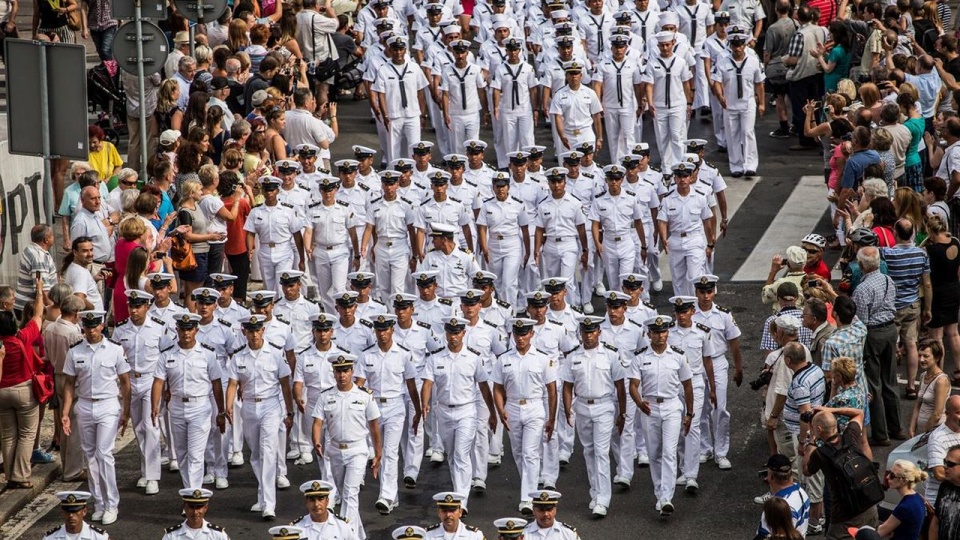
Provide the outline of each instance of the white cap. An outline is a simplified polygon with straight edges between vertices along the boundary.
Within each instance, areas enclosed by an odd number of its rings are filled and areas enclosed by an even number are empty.
[[[161,145],[165,146],[169,146],[173,144],[178,140],[179,140],[182,134],[177,130],[169,129],[164,131],[160,134],[159,141]]]
[[[677,33],[670,31],[662,31],[655,34],[655,38],[658,43],[666,43],[674,40]]]

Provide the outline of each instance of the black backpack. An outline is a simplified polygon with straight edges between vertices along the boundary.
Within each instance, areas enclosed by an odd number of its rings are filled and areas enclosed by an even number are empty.
[[[884,499],[885,492],[881,482],[877,475],[875,466],[860,450],[849,444],[844,443],[841,438],[841,444],[838,448],[826,443],[818,449],[831,464],[832,473],[837,477],[844,487],[840,492],[832,494],[843,506],[851,511],[853,516],[860,515]]]

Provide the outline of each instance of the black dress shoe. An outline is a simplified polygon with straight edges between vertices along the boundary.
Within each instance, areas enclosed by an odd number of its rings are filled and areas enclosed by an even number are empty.
[[[873,447],[888,447],[892,444],[890,438],[886,439],[870,439],[869,444]]]
[[[742,172],[734,172],[730,175],[734,178],[740,178],[744,176],[744,173]]]
[[[718,146],[717,152],[724,154],[728,153],[728,151],[727,147],[723,146]]]
[[[747,171],[743,174],[748,177],[753,177],[757,176],[757,175],[756,171]]]

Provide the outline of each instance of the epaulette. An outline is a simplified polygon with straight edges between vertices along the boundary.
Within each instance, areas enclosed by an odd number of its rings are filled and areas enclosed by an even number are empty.
[[[473,532],[479,531],[479,528],[477,527],[465,524],[464,523],[465,528]]]
[[[216,352],[214,348],[214,347],[211,346],[205,343],[200,343],[201,347],[202,347],[212,352]]]
[[[425,530],[429,531],[438,529],[441,525],[442,524],[438,523],[437,524],[427,527]]]
[[[131,319],[127,318],[129,319],[124,319],[120,321],[115,324],[116,327],[119,327],[127,323]]]
[[[270,345],[279,350],[283,350],[282,346],[271,342],[268,342]]]
[[[349,209],[349,204],[345,202],[341,201],[336,201],[336,203],[342,205],[340,206],[348,207]]]
[[[467,347],[468,350],[477,355],[480,356],[481,354],[480,352],[470,347]]]
[[[281,316],[277,316],[273,318],[276,320],[277,320],[282,323],[288,325],[290,325],[290,322],[287,321],[282,318],[279,317]]]
[[[469,185],[476,187],[478,186],[478,184],[469,180],[464,179],[466,180],[463,181]]]
[[[318,201],[316,202],[308,205],[308,208],[314,208],[321,205],[322,203],[322,201]]]
[[[559,326],[563,326],[564,325],[560,322],[552,319],[546,319],[548,320],[546,321]]]
[[[495,196],[484,200],[483,201],[484,204],[488,202],[496,200],[496,198]]]
[[[337,389],[336,388],[336,386],[333,386],[321,391],[321,393],[325,393],[329,391]],[[299,517],[298,520],[299,522]]]
[[[399,197],[400,200],[407,203],[408,204],[412,205],[412,202],[404,197]]]
[[[462,200],[458,199],[460,198],[452,197],[448,197],[448,199],[462,204]]]
[[[166,528],[165,531],[166,533],[170,533],[179,529],[182,527],[183,523],[182,522],[174,526]]]
[[[232,351],[231,355],[234,355],[241,351],[248,346],[246,345],[248,344],[244,344]]]
[[[361,189],[365,191],[369,191],[370,189],[370,187],[360,182],[357,182],[357,184]]]
[[[642,304],[651,309],[656,309],[654,305],[651,302],[647,301],[643,301]]]
[[[584,202],[579,197],[574,194],[570,193],[567,193],[567,196],[568,195],[574,199],[579,202]]]
[[[370,200],[371,204],[375,203],[382,199],[382,197],[377,197],[371,201]]]
[[[170,345],[169,347],[162,349],[158,352],[163,353],[164,353],[174,348],[175,345]]]
[[[711,328],[705,325],[700,323],[696,323],[696,326],[703,331],[707,333],[711,332]]]
[[[638,355],[644,353],[649,347],[646,346],[634,351],[634,355]]]
[[[360,319],[359,320],[360,324],[369,328],[373,328],[373,323],[366,319],[362,318]]]
[[[627,319],[630,323],[634,324],[637,326],[642,328],[643,326],[642,324],[632,319]]]
[[[217,319],[220,324],[226,327],[232,327],[232,323],[224,319],[220,318],[221,319]]]
[[[582,309],[574,306],[572,305],[569,306],[571,310],[577,313],[583,313]]]
[[[679,348],[674,346],[670,346],[671,349],[680,354],[686,354],[684,353],[686,352]]]
[[[577,532],[576,528],[566,523],[561,522],[561,525],[571,530],[575,533]]]
[[[485,320],[483,320],[484,323],[494,328],[498,328],[499,327],[495,324],[489,321]]]
[[[622,190],[629,195],[631,196],[635,196],[636,194],[636,193],[626,189]]]
[[[677,321],[671,321],[668,325],[667,324],[668,328],[673,328],[677,327]]]
[[[51,529],[45,533],[44,532],[44,536],[48,536],[51,535],[57,531],[62,527],[65,525],[58,525]]]
[[[498,305],[504,308],[508,309],[512,306],[510,304],[504,301],[498,299],[496,302]]]
[[[426,329],[432,329],[431,325],[427,323],[420,321],[416,321],[416,324]]]
[[[581,175],[591,179],[595,179],[595,175],[591,173],[583,172],[581,172]]]
[[[290,204],[285,202],[281,202],[280,205],[289,208],[293,209],[294,208],[293,205]]]
[[[607,194],[609,192],[605,189],[599,193],[596,198],[599,198]]]
[[[425,190],[427,189],[426,186],[416,182],[412,182],[413,185],[421,189],[421,190]]]
[[[297,354],[302,354],[314,347],[314,345],[310,345],[299,351],[297,351]]]
[[[363,391],[367,393],[372,395],[372,390],[365,387],[361,386],[358,385],[358,388]]]
[[[448,298],[439,298],[437,301],[443,305],[452,306],[452,300]]]
[[[568,355],[576,351],[581,348],[581,345],[578,345],[573,348],[563,353],[564,355]]]
[[[606,349],[616,352],[619,352],[618,348],[604,342],[603,344]]]
[[[90,524],[90,529],[99,534],[105,535],[107,534],[105,530],[104,529],[99,527],[92,524]]]
[[[421,204],[421,206],[424,206],[430,203],[433,199],[429,197],[428,196]]]
[[[302,297],[303,299],[309,303],[316,305],[320,305],[317,300],[306,297]]]
[[[208,528],[209,528],[215,531],[222,532],[225,530],[222,526],[215,525],[211,523],[207,523]]]
[[[729,313],[731,312],[729,308],[724,308],[719,306],[715,304],[714,307],[716,309],[724,313]]]
[[[349,523],[349,519],[345,517],[339,515],[335,513],[331,512],[331,513],[335,518],[340,520],[346,523]],[[369,392],[372,393],[372,391]]]
[[[650,166],[649,169],[662,174],[661,170],[659,168]]]
[[[546,201],[550,198],[549,194],[548,196],[546,196],[540,200],[539,200],[537,204],[538,206]]]
[[[300,516],[299,516],[290,522],[289,525],[294,525],[303,519],[304,518],[308,516],[306,515],[302,515]]]
[[[120,342],[115,340],[111,338],[109,338],[106,340],[118,346],[122,346]]]
[[[510,198],[519,203],[523,204],[523,201],[520,199],[516,197],[512,196],[510,196]]]
[[[398,343],[396,343],[397,346],[405,351],[410,352],[410,350],[406,347],[405,346]]]

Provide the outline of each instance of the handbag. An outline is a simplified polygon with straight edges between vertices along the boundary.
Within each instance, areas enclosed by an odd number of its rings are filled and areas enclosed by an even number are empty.
[[[72,31],[82,31],[82,22],[81,15],[79,6],[76,10],[67,12],[67,27]]]
[[[181,235],[175,234],[170,237],[171,241],[170,254],[173,264],[173,268],[178,271],[192,271],[196,269],[198,265],[191,244],[184,239]]]
[[[17,338],[16,343],[21,349],[21,353],[25,361],[29,361],[36,368],[31,378],[33,393],[39,404],[45,404],[52,398],[55,392],[54,376],[44,370],[45,363],[40,360],[33,349],[27,347]]]
[[[337,75],[340,66],[338,62],[331,57],[336,50],[335,46],[330,35],[326,34],[328,53],[328,57],[323,60],[317,61],[316,56],[317,49],[316,46],[316,37],[314,30],[312,34],[314,60],[315,64],[315,80],[319,82],[323,82]],[[313,22],[316,16],[311,19],[311,27],[313,26]]]

